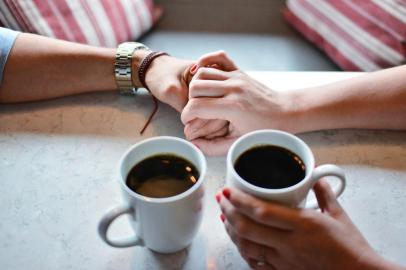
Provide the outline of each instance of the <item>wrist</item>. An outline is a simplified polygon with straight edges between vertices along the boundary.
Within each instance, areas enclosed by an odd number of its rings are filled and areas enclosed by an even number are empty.
[[[331,123],[335,121],[329,110],[329,105],[324,103],[322,95],[320,97],[320,91],[315,88],[310,88],[306,89],[297,89],[288,91],[283,94],[286,100],[285,113],[288,119],[285,121],[286,129],[293,133],[298,133],[318,130],[331,128]]]
[[[149,86],[154,85],[154,82],[156,82],[158,77],[161,77],[164,71],[163,67],[170,61],[171,56],[167,55],[162,55],[152,60],[151,64],[149,66],[146,71],[145,76],[145,84]]]
[[[146,49],[142,49],[140,50],[136,50],[133,55],[132,62],[132,80],[135,87],[140,88],[138,87],[143,87],[142,83],[139,81],[138,72],[140,68],[140,66],[143,60],[151,51]]]
[[[277,103],[279,107],[278,110],[280,112],[278,116],[274,114],[275,102],[271,98],[269,107],[271,112],[270,123],[270,127],[275,127],[275,123],[278,129],[292,133],[298,133],[307,131],[306,127],[308,123],[309,119],[309,113],[310,109],[308,105],[303,103],[304,98],[303,91],[297,90],[292,90],[290,91],[278,93],[278,99]]]

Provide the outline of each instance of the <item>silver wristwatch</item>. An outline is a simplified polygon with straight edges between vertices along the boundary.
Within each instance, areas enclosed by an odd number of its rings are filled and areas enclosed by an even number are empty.
[[[115,76],[117,87],[121,94],[128,95],[132,95],[136,94],[137,88],[134,86],[132,78],[132,58],[135,51],[142,49],[148,50],[149,48],[142,43],[134,42],[126,42],[119,45],[116,52],[115,71]]]

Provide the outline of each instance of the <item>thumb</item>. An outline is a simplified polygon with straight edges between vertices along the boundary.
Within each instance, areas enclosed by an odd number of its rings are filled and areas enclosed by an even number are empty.
[[[224,155],[228,150],[231,145],[237,138],[238,137],[218,137],[220,138],[210,139],[197,139],[190,141],[206,154],[210,156],[215,156]]]
[[[224,71],[233,71],[238,69],[238,68],[228,55],[223,51],[217,51],[215,52],[209,53],[204,55],[199,58],[196,64],[197,64],[197,68],[196,70],[201,67],[205,67],[210,66],[214,68],[220,69]]]
[[[329,184],[324,179],[320,179],[315,185],[313,188],[320,208],[322,212],[326,212],[332,216],[336,216],[344,212]]]

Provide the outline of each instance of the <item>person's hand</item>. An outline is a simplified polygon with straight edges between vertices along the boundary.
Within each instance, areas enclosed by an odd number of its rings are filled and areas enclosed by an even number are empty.
[[[192,61],[184,60],[168,56],[161,56],[153,60],[146,74],[145,81],[151,92],[158,100],[168,104],[178,111],[181,112],[188,100],[188,86],[191,76],[189,71],[193,63]]]
[[[185,127],[184,131],[185,135],[188,140],[192,141],[199,138],[203,139],[210,140],[220,137],[226,136],[229,131],[229,123],[227,120],[217,119],[207,119],[195,118],[197,119],[190,120]],[[203,55],[198,59],[191,69],[190,74],[199,78],[200,74],[198,70],[202,67],[209,67],[226,71],[233,71],[238,69],[236,65],[226,55],[224,51],[218,51]],[[189,99],[193,98],[189,91]]]
[[[235,65],[227,56],[223,51],[216,54],[209,55],[206,59],[200,60],[206,64],[212,64],[216,63],[221,69],[215,68],[200,67],[190,83],[189,88],[189,100],[182,113],[181,117],[182,121],[185,125],[185,130],[186,138],[191,139],[193,143],[203,150],[206,154],[216,155],[225,153],[231,144],[240,136],[253,130],[269,128],[280,129],[286,130],[284,123],[288,116],[290,103],[288,98],[281,94],[270,89],[264,85],[253,79],[243,72],[236,69]],[[196,118],[209,119],[221,119],[229,122],[227,135],[213,139],[199,138],[211,133],[206,127],[195,128],[191,121]],[[235,69],[232,71],[225,71],[220,69],[230,70]]]
[[[309,209],[294,209],[282,206],[266,201],[258,199],[237,189],[227,188],[223,189],[222,193],[217,194],[216,198],[221,208],[222,214],[221,218],[228,234],[237,247],[241,255],[253,269],[270,269],[285,270],[289,269],[302,270],[309,269],[313,270],[380,269],[401,269],[385,267],[395,267],[375,253],[344,211],[336,199],[328,183],[321,180],[315,185],[314,189],[321,211]]]
[[[188,87],[193,74],[190,69],[194,66],[195,70],[198,65],[193,65],[193,62],[168,56],[162,56],[155,59],[152,63],[146,74],[146,83],[152,94],[159,100],[171,106],[179,112],[183,109],[188,100],[188,95],[189,91]],[[198,129],[204,127],[206,130],[210,130],[210,134],[205,138],[210,139],[220,136],[224,136],[228,130],[227,123],[221,120],[217,120],[201,119],[197,118],[192,121],[193,125],[193,128]],[[140,55],[141,59],[147,55]]]

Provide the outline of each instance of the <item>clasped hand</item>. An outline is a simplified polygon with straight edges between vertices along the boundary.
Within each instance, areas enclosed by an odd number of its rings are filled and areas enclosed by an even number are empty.
[[[224,155],[232,143],[240,136],[248,132],[259,129],[270,128],[287,130],[288,128],[282,125],[288,116],[289,107],[291,103],[287,97],[270,89],[241,71],[223,51],[205,54],[195,63],[165,56],[157,58],[147,74],[146,81],[152,93],[160,100],[170,105],[181,113],[181,119],[185,126],[184,131],[186,138],[196,145],[205,153],[209,155]]]
[[[351,221],[336,199],[327,182],[319,181],[314,188],[321,212],[308,209],[293,209],[255,198],[236,189],[227,188],[216,196],[222,213],[221,218],[228,234],[242,256],[253,269],[395,269],[393,265],[375,253]],[[163,57],[159,60],[166,71],[153,68],[147,76],[147,82],[151,91],[158,99],[169,104],[180,112],[186,138],[191,141],[207,154],[214,155],[226,153],[230,145],[240,136],[253,130],[271,128],[294,132],[298,130],[297,126],[290,126],[294,121],[295,102],[289,92],[280,93],[272,90],[242,72],[223,51],[203,55],[196,63]],[[179,76],[173,76],[174,69]]]

